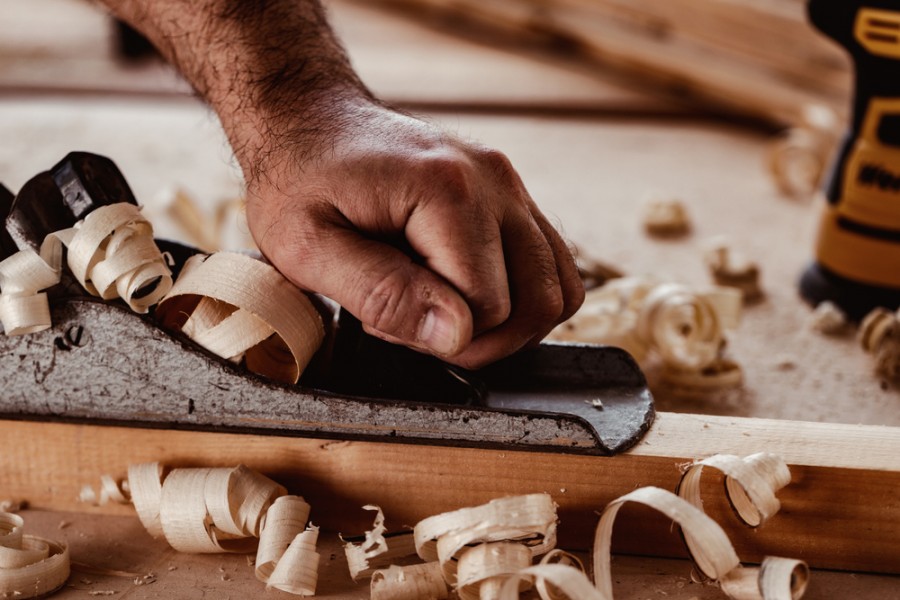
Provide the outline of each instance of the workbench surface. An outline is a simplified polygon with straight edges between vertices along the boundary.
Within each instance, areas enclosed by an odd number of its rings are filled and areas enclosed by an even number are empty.
[[[361,74],[376,92],[399,104],[430,109],[426,117],[459,134],[495,146],[509,155],[536,201],[580,248],[628,273],[696,284],[709,282],[701,252],[708,238],[724,233],[761,266],[764,300],[746,308],[742,323],[730,339],[730,354],[743,365],[747,384],[741,390],[702,399],[679,400],[658,385],[653,368],[648,373],[660,411],[900,426],[900,393],[873,373],[873,360],[860,349],[852,331],[829,338],[810,329],[810,310],[798,297],[795,280],[811,256],[819,203],[780,197],[765,167],[771,133],[708,118],[646,91],[635,90],[614,77],[597,76],[457,40],[346,0],[330,1],[333,17]],[[53,35],[27,36],[19,30],[20,43],[0,40],[0,180],[13,190],[73,149],[109,155],[123,170],[161,237],[185,238],[185,233],[156,198],[162,188],[180,184],[211,214],[218,203],[241,196],[241,181],[217,122],[170,71],[155,65],[127,69],[109,61],[109,39],[97,33],[74,35],[61,38],[70,54],[64,70],[53,58]],[[26,515],[34,531],[71,540],[73,560],[102,568],[156,575],[156,583],[136,587],[130,578],[77,571],[61,598],[87,597],[90,591],[115,590],[117,597],[249,597],[258,588],[244,557],[183,557],[149,540],[135,519],[33,512]],[[690,566],[682,561],[619,560],[622,598],[721,598],[717,590],[689,581]],[[692,234],[683,240],[654,241],[644,235],[640,221],[641,202],[652,191],[684,200],[695,223]],[[815,573],[808,598],[900,598],[900,579]],[[367,598],[365,591],[349,591],[336,541],[323,545],[323,597]],[[107,23],[94,10],[70,0],[43,0],[57,15],[68,6],[86,26]],[[0,0],[0,22],[12,17],[34,24],[16,0]],[[250,242],[239,218],[230,223],[225,239],[235,246]],[[83,76],[73,76],[72,65],[82,65]]]

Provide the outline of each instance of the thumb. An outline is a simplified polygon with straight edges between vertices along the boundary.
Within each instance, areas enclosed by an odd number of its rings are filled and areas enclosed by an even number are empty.
[[[465,349],[471,343],[473,324],[472,314],[465,300],[448,282],[427,268],[417,264],[407,255],[390,245],[366,238],[353,229],[337,227],[321,230],[315,241],[299,252],[295,249],[286,257],[284,247],[276,247],[269,258],[294,283],[330,297],[359,319],[369,333],[395,343],[399,343],[440,356],[451,357]]]

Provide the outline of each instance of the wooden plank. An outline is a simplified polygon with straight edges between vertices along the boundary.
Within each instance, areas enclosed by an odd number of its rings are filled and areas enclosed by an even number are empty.
[[[426,516],[506,495],[546,491],[559,503],[561,544],[572,549],[588,547],[599,510],[614,498],[645,484],[674,490],[683,464],[695,458],[722,452],[744,455],[763,450],[780,454],[791,466],[794,482],[779,493],[784,509],[758,531],[738,525],[721,492],[721,481],[711,473],[704,487],[707,511],[725,527],[744,561],[759,561],[764,554],[803,558],[816,567],[900,574],[900,497],[900,428],[811,423],[662,413],[644,441],[629,453],[609,458],[572,455],[294,438],[0,420],[0,496],[24,497],[38,507],[128,514],[131,508],[110,505],[89,509],[76,501],[82,485],[97,482],[101,474],[123,476],[129,463],[158,460],[172,466],[245,464],[265,472],[312,502],[314,521],[331,530],[361,531],[372,517],[359,507],[370,502],[382,506],[393,526],[412,525]],[[616,551],[659,556],[684,556],[680,540],[665,520],[630,507],[624,510],[616,527]]]

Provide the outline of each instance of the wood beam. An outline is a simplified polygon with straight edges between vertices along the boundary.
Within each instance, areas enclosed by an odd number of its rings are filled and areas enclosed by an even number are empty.
[[[410,527],[423,517],[508,495],[546,491],[559,503],[561,546],[575,549],[589,547],[598,513],[611,500],[645,484],[675,490],[684,463],[719,452],[746,455],[763,450],[781,455],[791,467],[793,482],[779,493],[783,508],[777,516],[756,531],[739,524],[722,493],[721,478],[711,472],[703,486],[707,512],[724,526],[743,561],[757,562],[765,555],[798,557],[818,567],[900,574],[900,428],[799,422],[662,413],[643,441],[630,452],[612,457],[350,441],[337,441],[239,434],[0,420],[0,497],[24,498],[37,508],[130,514],[128,506],[89,507],[77,501],[82,485],[98,483],[101,474],[123,477],[130,462],[159,461],[171,466],[227,466],[242,463],[269,475],[312,503],[312,520],[325,528],[352,534],[368,529],[372,515],[359,507],[370,502],[384,507],[390,528]],[[659,556],[684,556],[681,541],[664,518],[628,506],[617,520],[614,551]]]

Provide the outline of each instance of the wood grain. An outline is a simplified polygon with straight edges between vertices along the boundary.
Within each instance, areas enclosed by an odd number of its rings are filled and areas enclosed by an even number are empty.
[[[679,481],[681,465],[690,460],[720,452],[746,454],[764,450],[782,455],[791,467],[794,482],[780,493],[783,511],[757,531],[739,525],[721,491],[721,479],[711,472],[703,486],[707,511],[725,527],[743,561],[759,561],[764,554],[803,558],[815,567],[900,574],[900,498],[900,467],[895,458],[900,452],[900,428],[805,423],[662,413],[644,441],[634,451],[611,458],[572,455],[277,437],[0,420],[0,496],[25,497],[36,507],[127,514],[131,507],[109,505],[90,509],[76,500],[81,486],[97,482],[102,473],[122,477],[129,463],[158,460],[172,466],[206,466],[244,464],[261,471],[309,499],[313,521],[335,531],[363,531],[370,523],[371,515],[359,507],[370,502],[383,506],[391,528],[410,526],[426,516],[487,501],[500,496],[542,491],[550,493],[559,505],[561,544],[571,548],[587,548],[600,510],[614,498],[646,484],[673,490]],[[615,551],[656,556],[684,556],[680,539],[664,519],[629,506],[617,521]]]

